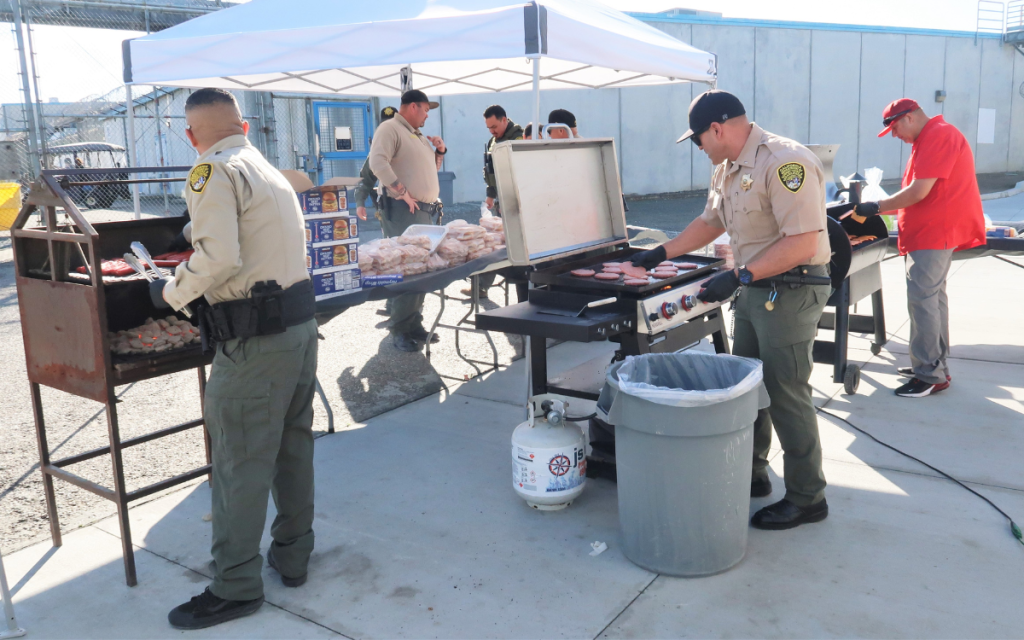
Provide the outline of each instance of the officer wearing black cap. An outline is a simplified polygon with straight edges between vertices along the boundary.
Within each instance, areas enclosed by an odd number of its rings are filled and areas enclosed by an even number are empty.
[[[365,201],[373,194],[377,182],[377,178],[373,173],[369,165],[369,157],[366,158],[359,174],[361,180],[355,189],[354,198],[357,203],[357,215],[360,219],[365,221],[367,219],[366,214]],[[394,117],[399,112],[393,106],[387,106],[381,109],[379,123],[382,123]],[[377,216],[380,220],[380,214],[378,210]]]
[[[676,257],[705,246],[727,230],[738,268],[723,271],[705,283],[697,298],[711,303],[727,300],[740,289],[735,306],[735,355],[763,360],[764,380],[771,402],[770,408],[759,411],[755,424],[751,497],[768,496],[772,489],[767,473],[772,426],[778,435],[784,454],[785,498],[756,512],[750,524],[761,529],[785,529],[824,519],[828,515],[820,441],[809,379],[812,366],[812,347],[818,322],[831,291],[828,285],[778,285],[768,279],[787,272],[826,277],[831,253],[826,228],[824,171],[820,162],[803,144],[769,133],[747,120],[742,102],[725,91],[709,91],[697,97],[689,107],[689,129],[677,142],[690,139],[709,156],[715,166],[705,209],[679,236],[656,248],[636,255],[632,263],[652,267],[669,257]]]
[[[390,237],[401,235],[411,224],[437,224],[442,214],[439,183],[437,172],[438,158],[447,152],[446,146],[440,137],[425,136],[420,130],[427,120],[429,111],[439,106],[437,102],[431,102],[422,91],[410,90],[403,94],[398,114],[379,125],[372,143],[369,158],[370,168],[385,187],[381,202],[382,229]],[[394,346],[401,351],[416,352],[429,337],[423,325],[422,307],[425,294],[405,294],[395,298],[392,304],[389,326]],[[438,341],[435,333],[431,341]]]
[[[549,125],[564,125],[564,127],[557,126],[548,128],[548,137],[552,139],[566,139],[570,138],[569,133],[565,127],[572,131],[572,138],[578,138],[577,123],[576,117],[570,111],[563,109],[555,109],[549,113],[548,121]]]

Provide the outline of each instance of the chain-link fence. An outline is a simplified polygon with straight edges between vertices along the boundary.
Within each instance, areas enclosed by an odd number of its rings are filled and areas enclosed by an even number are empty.
[[[131,86],[134,122],[129,123],[125,87],[121,82],[121,42],[230,5],[218,1],[196,0],[0,0],[0,67],[0,182],[20,182],[24,193],[39,169],[111,168],[111,178],[122,176],[115,170],[129,166],[156,168],[192,165],[196,155],[185,134],[184,104],[191,90],[169,87]],[[277,168],[305,171],[315,183],[335,176],[357,176],[362,160],[324,158],[318,140],[334,140],[334,130],[346,126],[351,132],[354,152],[365,153],[366,132],[374,127],[375,100],[361,100],[359,109],[323,109],[324,103],[349,103],[315,96],[278,95],[264,92],[240,91],[234,93],[250,126],[249,139]],[[180,186],[154,183],[139,185],[140,207],[145,214],[176,215],[185,209]],[[133,198],[127,186],[74,189],[72,194],[81,208],[134,211]],[[166,177],[170,173],[158,169],[135,178]],[[130,144],[132,124],[134,128],[134,145]],[[131,148],[137,156],[132,164]]]

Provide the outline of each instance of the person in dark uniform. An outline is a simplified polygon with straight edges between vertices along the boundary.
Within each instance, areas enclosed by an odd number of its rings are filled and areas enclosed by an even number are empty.
[[[361,179],[354,192],[354,199],[357,204],[356,214],[361,220],[366,221],[367,217],[365,203],[368,198],[372,198],[375,194],[375,188],[378,180],[370,168],[369,161],[369,156],[362,166],[359,175]],[[390,119],[399,112],[392,106],[385,106],[380,113],[380,124]],[[376,217],[380,220],[380,212],[377,210]],[[375,208],[376,210],[376,199],[374,199]]]
[[[494,215],[501,216],[500,204],[497,200],[498,195],[491,156],[494,146],[503,141],[523,139],[523,131],[521,127],[509,119],[505,110],[499,105],[491,105],[484,112],[485,124],[492,136],[485,145],[483,175],[486,186],[486,206]],[[493,285],[496,275],[492,272],[479,276],[479,287],[481,296],[486,297],[489,288]],[[471,295],[472,291],[468,288],[461,291],[463,295]]]
[[[176,629],[201,629],[255,612],[264,601],[260,544],[271,494],[277,510],[266,560],[287,586],[298,587],[306,581],[307,567],[314,544],[313,522],[314,510],[312,408],[317,362],[317,334],[312,283],[306,267],[305,228],[301,209],[291,185],[246,138],[248,129],[233,95],[221,89],[200,89],[191,94],[185,103],[186,135],[200,153],[184,186],[194,255],[176,269],[174,278],[154,281],[149,289],[155,306],[180,309],[200,297],[206,300],[199,313],[204,346],[212,345],[215,353],[204,401],[212,458],[212,529],[213,582],[203,593],[169,612],[169,623]]]
[[[697,97],[689,107],[689,129],[677,142],[690,139],[715,163],[705,211],[678,236],[657,248],[636,255],[632,263],[650,268],[669,257],[676,257],[706,246],[727,230],[738,268],[723,271],[705,283],[697,298],[707,302],[726,301],[740,289],[735,308],[735,355],[761,359],[771,405],[759,412],[755,423],[751,497],[768,496],[772,490],[767,471],[773,425],[784,452],[785,498],[756,512],[750,523],[761,529],[785,529],[825,519],[828,515],[818,426],[809,380],[813,363],[812,348],[819,320],[831,291],[830,285],[775,285],[767,278],[788,272],[827,277],[831,252],[826,227],[824,170],[816,155],[797,142],[766,132],[746,118],[744,106],[734,95],[723,91],[709,91]]]

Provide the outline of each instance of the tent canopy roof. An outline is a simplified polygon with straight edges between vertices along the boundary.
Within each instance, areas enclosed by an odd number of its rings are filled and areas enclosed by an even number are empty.
[[[531,57],[542,57],[540,90],[639,86],[677,82],[715,82],[716,58],[631,17],[592,0],[539,0],[535,2],[504,0],[394,0],[386,3],[360,0],[257,0],[203,16],[162,31],[124,42],[125,81],[129,83],[307,93],[392,96],[401,94],[403,68],[412,68],[412,85],[432,95],[529,90],[532,82]]]

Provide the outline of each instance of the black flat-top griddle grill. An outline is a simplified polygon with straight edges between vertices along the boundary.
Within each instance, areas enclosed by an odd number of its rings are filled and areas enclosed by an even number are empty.
[[[530,380],[527,397],[550,393],[597,401],[597,390],[570,388],[548,382],[546,339],[585,342],[610,340],[619,344],[613,359],[620,360],[632,355],[672,352],[684,349],[710,336],[717,352],[728,353],[729,346],[721,305],[695,302],[692,297],[725,261],[707,256],[690,255],[673,258],[674,263],[695,263],[699,267],[641,286],[625,285],[623,276],[614,281],[572,276],[571,271],[586,268],[601,272],[604,262],[625,262],[642,249],[629,247],[614,144],[612,139],[578,139],[553,141],[514,141],[497,144],[492,154],[499,199],[502,203],[509,262],[517,266],[531,266],[529,300],[476,315],[477,329],[523,335],[535,339],[528,342]],[[614,443],[608,425],[591,423],[593,449],[608,456],[588,461],[588,473],[614,478]]]
[[[724,264],[724,260],[705,256],[686,256],[675,258],[669,261],[677,264],[688,263],[696,264],[699,268],[688,270],[681,270],[678,275],[667,279],[655,280],[643,286],[624,285],[624,278],[620,276],[618,281],[602,280],[591,277],[579,277],[572,275],[571,270],[590,269],[600,274],[605,262],[628,262],[633,256],[644,250],[640,248],[628,247],[613,252],[593,257],[589,257],[553,267],[538,270],[531,274],[531,281],[538,284],[611,294],[622,294],[627,297],[641,297],[680,284],[690,282],[697,278],[710,277],[717,266]]]
[[[677,258],[673,262],[698,264],[697,268],[667,279],[655,280],[644,286],[625,285],[622,276],[616,281],[573,276],[570,271],[587,268],[600,273],[604,262],[625,262],[642,249],[627,246],[539,269],[531,273],[529,278],[537,287],[530,290],[528,302],[509,306],[477,315],[478,328],[535,337],[582,342],[588,342],[612,339],[623,344],[621,359],[628,355],[652,352],[651,347],[664,341],[663,330],[647,334],[650,318],[644,321],[643,302],[655,296],[670,296],[677,305],[683,295],[672,296],[673,291],[682,286],[705,282],[724,261],[713,257],[690,255]],[[656,351],[661,351],[670,346],[691,344],[716,331],[708,331],[699,336],[693,330],[684,330]],[[578,312],[588,305],[610,298],[615,301],[588,308],[576,317],[561,315],[559,311]],[[722,350],[727,351],[724,335],[721,339]],[[671,326],[677,333],[682,327]],[[707,305],[707,311],[714,311],[711,305]]]

